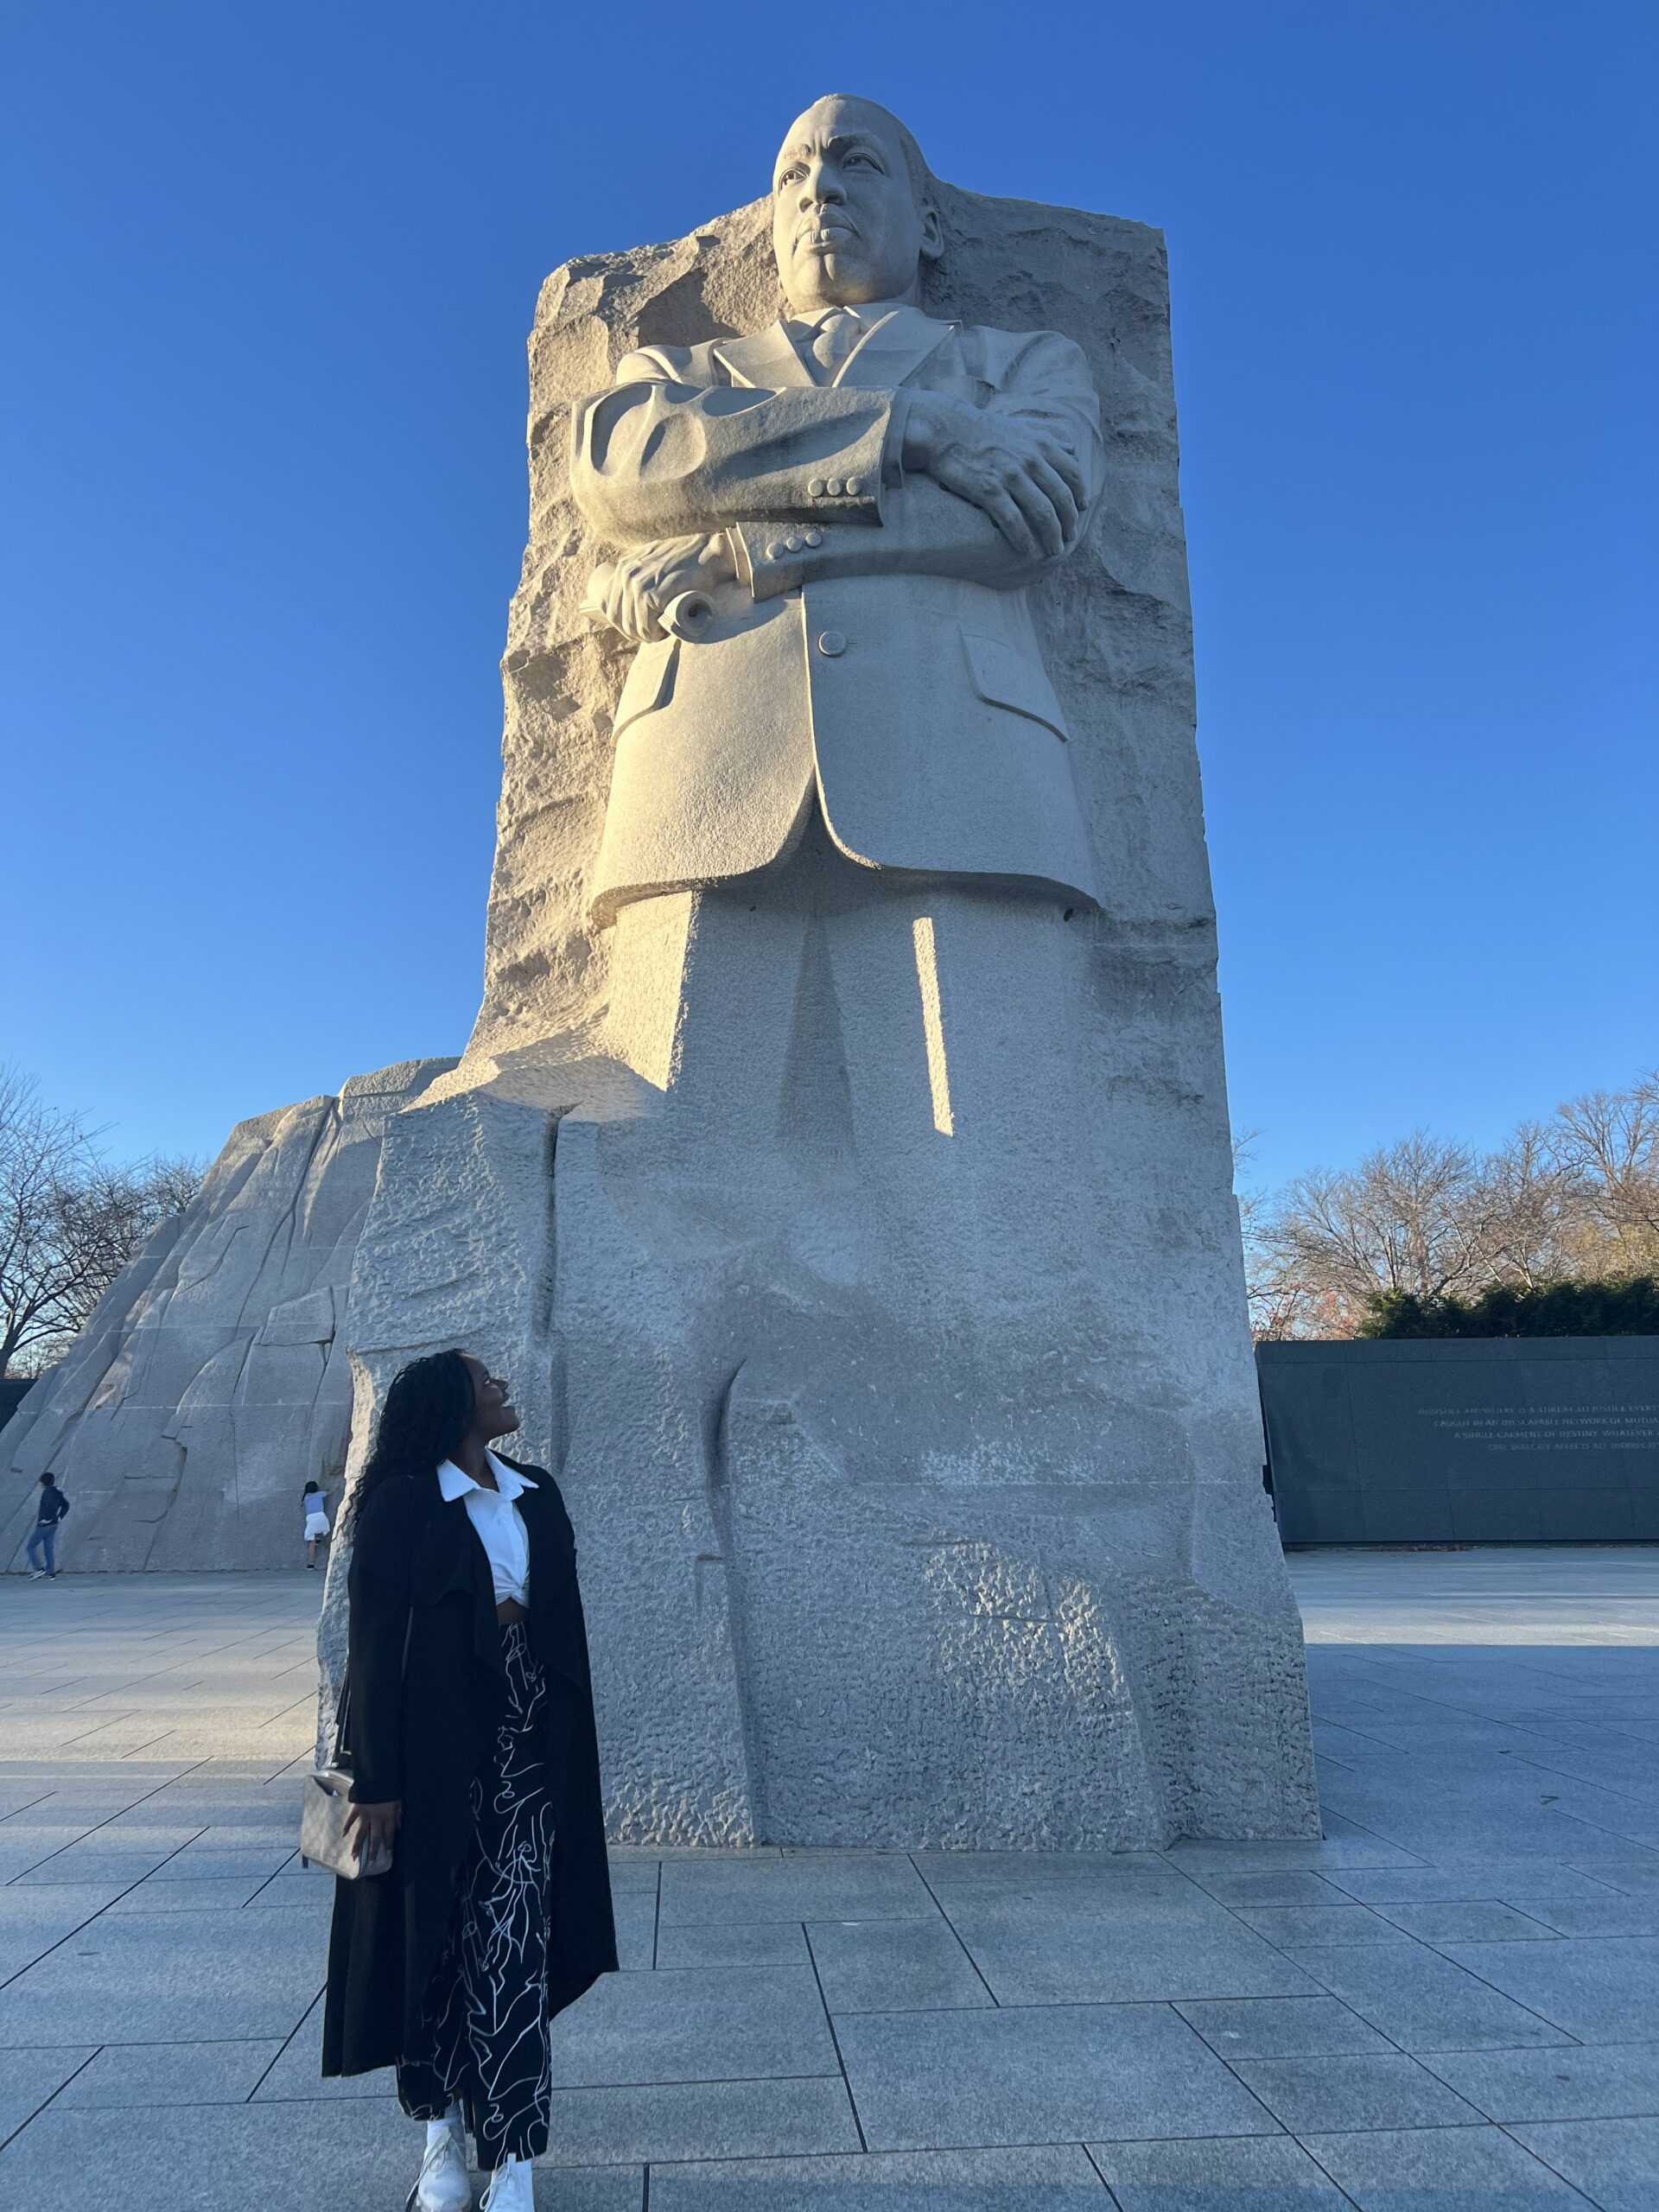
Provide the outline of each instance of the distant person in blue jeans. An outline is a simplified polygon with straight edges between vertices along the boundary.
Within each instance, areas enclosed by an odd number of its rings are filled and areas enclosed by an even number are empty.
[[[40,1476],[41,1491],[35,1526],[27,1540],[26,1551],[31,1574],[35,1579],[54,1578],[58,1572],[55,1564],[55,1544],[58,1524],[69,1510],[69,1502],[56,1484],[55,1477],[49,1470]]]

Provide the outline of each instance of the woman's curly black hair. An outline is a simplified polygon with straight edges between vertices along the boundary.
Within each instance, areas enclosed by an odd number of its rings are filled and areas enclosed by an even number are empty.
[[[443,1461],[453,1458],[473,1425],[475,1394],[474,1376],[460,1350],[449,1350],[418,1357],[400,1370],[391,1383],[365,1465],[352,1495],[351,1515],[353,1529],[367,1499],[391,1479],[432,1474]]]

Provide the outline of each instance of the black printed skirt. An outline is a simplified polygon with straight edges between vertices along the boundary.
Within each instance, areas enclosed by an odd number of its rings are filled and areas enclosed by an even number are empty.
[[[492,1756],[473,1783],[475,1841],[458,1878],[455,1905],[446,1942],[424,1997],[416,2044],[397,2069],[400,2104],[411,2119],[435,2120],[458,2098],[482,2167],[494,2168],[509,2154],[530,2159],[547,2150],[551,2089],[551,2057],[547,1999],[555,1826],[542,1745],[541,1722],[548,1690],[544,1671],[530,1650],[526,1625],[521,1621],[503,1626],[508,1702]]]

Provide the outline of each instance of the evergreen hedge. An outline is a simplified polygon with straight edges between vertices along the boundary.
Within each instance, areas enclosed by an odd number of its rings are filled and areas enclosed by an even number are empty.
[[[1357,1333],[1366,1338],[1495,1338],[1659,1335],[1659,1281],[1649,1275],[1616,1281],[1563,1281],[1534,1288],[1494,1286],[1471,1300],[1452,1296],[1425,1300],[1411,1294],[1375,1294],[1369,1300],[1369,1314]]]

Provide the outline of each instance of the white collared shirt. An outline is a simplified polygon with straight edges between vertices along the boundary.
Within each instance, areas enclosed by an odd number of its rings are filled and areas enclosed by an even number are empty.
[[[448,1502],[464,1497],[467,1516],[484,1548],[490,1567],[497,1605],[512,1599],[523,1605],[528,1603],[529,1541],[523,1517],[515,1501],[523,1491],[538,1486],[487,1451],[486,1456],[496,1477],[498,1488],[493,1491],[477,1484],[451,1460],[443,1461],[436,1471],[441,1493]]]

